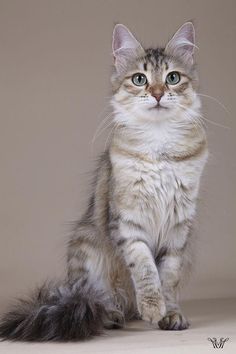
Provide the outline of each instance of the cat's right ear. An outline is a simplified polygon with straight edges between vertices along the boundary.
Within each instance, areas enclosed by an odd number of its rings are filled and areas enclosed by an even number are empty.
[[[114,64],[118,73],[122,72],[126,70],[127,64],[139,54],[143,51],[143,49],[141,45],[132,34],[128,29],[127,27],[121,24],[117,24],[114,28],[113,35],[112,48],[114,59]]]

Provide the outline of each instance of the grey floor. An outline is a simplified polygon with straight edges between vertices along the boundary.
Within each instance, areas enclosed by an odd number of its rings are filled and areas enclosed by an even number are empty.
[[[173,354],[196,354],[215,353],[219,352],[236,354],[236,299],[219,299],[217,300],[191,301],[183,303],[183,308],[191,323],[191,328],[185,331],[168,332],[154,329],[147,324],[141,321],[132,322],[127,325],[125,329],[119,330],[106,331],[103,335],[86,342],[72,343],[14,343],[4,342],[0,343],[0,353],[19,354],[26,354],[30,353],[39,354],[60,354],[85,353],[89,354],[100,353],[108,353],[147,354],[155,354],[159,353],[164,354],[168,353]],[[207,338],[215,336],[218,340],[222,337],[230,339],[225,344],[223,349],[213,349],[213,345]]]

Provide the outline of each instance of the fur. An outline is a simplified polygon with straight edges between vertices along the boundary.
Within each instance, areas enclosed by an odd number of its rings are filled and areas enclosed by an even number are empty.
[[[30,300],[25,301],[4,316],[0,325],[0,336],[5,339],[22,340],[80,340],[99,333],[103,327],[122,327],[126,320],[139,317],[165,330],[180,330],[188,328],[189,323],[182,313],[178,300],[179,288],[191,263],[191,229],[195,217],[200,178],[208,156],[206,135],[200,119],[201,104],[197,94],[197,76],[193,58],[195,45],[193,25],[188,22],[182,26],[164,48],[144,49],[124,25],[116,25],[113,36],[114,71],[111,78],[113,93],[112,101],[114,127],[109,147],[100,157],[94,178],[87,210],[75,226],[68,244],[67,266],[68,276],[64,285],[60,287],[48,286],[39,291]],[[132,79],[136,73],[144,75],[147,81],[141,85],[136,85]],[[173,84],[167,81],[168,75],[173,72],[179,74],[179,81]]]
[[[106,316],[106,310],[104,306],[107,303],[106,294],[91,287],[82,286],[79,282],[74,286],[70,287],[68,284],[58,286],[51,283],[46,284],[32,294],[28,299],[20,300],[11,311],[6,314],[2,319],[1,324],[1,336],[10,340],[37,341],[69,341],[87,338],[96,335],[100,333],[104,325],[103,321]]]

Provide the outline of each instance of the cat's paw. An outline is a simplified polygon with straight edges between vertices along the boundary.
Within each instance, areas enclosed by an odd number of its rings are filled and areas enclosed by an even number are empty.
[[[184,330],[188,328],[189,327],[189,323],[187,320],[180,312],[171,311],[167,313],[166,316],[161,319],[158,323],[160,329],[165,330]]]
[[[154,293],[151,295],[145,295],[138,300],[138,310],[141,316],[142,320],[148,321],[149,322],[153,324],[158,324],[158,321],[165,315],[166,311],[166,307],[164,299],[159,293]]]

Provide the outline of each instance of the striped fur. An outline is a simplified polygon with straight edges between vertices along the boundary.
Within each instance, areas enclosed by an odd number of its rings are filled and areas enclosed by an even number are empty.
[[[140,317],[166,330],[179,330],[188,328],[188,322],[182,314],[178,301],[178,292],[186,270],[191,262],[191,230],[195,215],[200,178],[207,158],[207,147],[206,136],[200,120],[200,102],[196,93],[197,76],[193,60],[194,32],[192,24],[188,23],[181,28],[164,49],[143,49],[141,45],[123,25],[117,25],[114,30],[113,49],[115,64],[112,79],[113,95],[112,102],[115,126],[109,148],[101,155],[95,174],[87,210],[75,226],[72,236],[68,243],[68,276],[63,286],[58,287],[49,286],[31,299],[4,316],[0,326],[0,337],[18,340],[73,340],[85,338],[98,333],[102,328],[122,327],[127,319]],[[181,77],[180,82],[172,86],[166,84],[166,77],[170,71],[178,71]],[[137,72],[145,74],[148,82],[143,86],[135,86],[132,81],[132,75]],[[161,92],[161,100],[158,106],[156,99]]]

